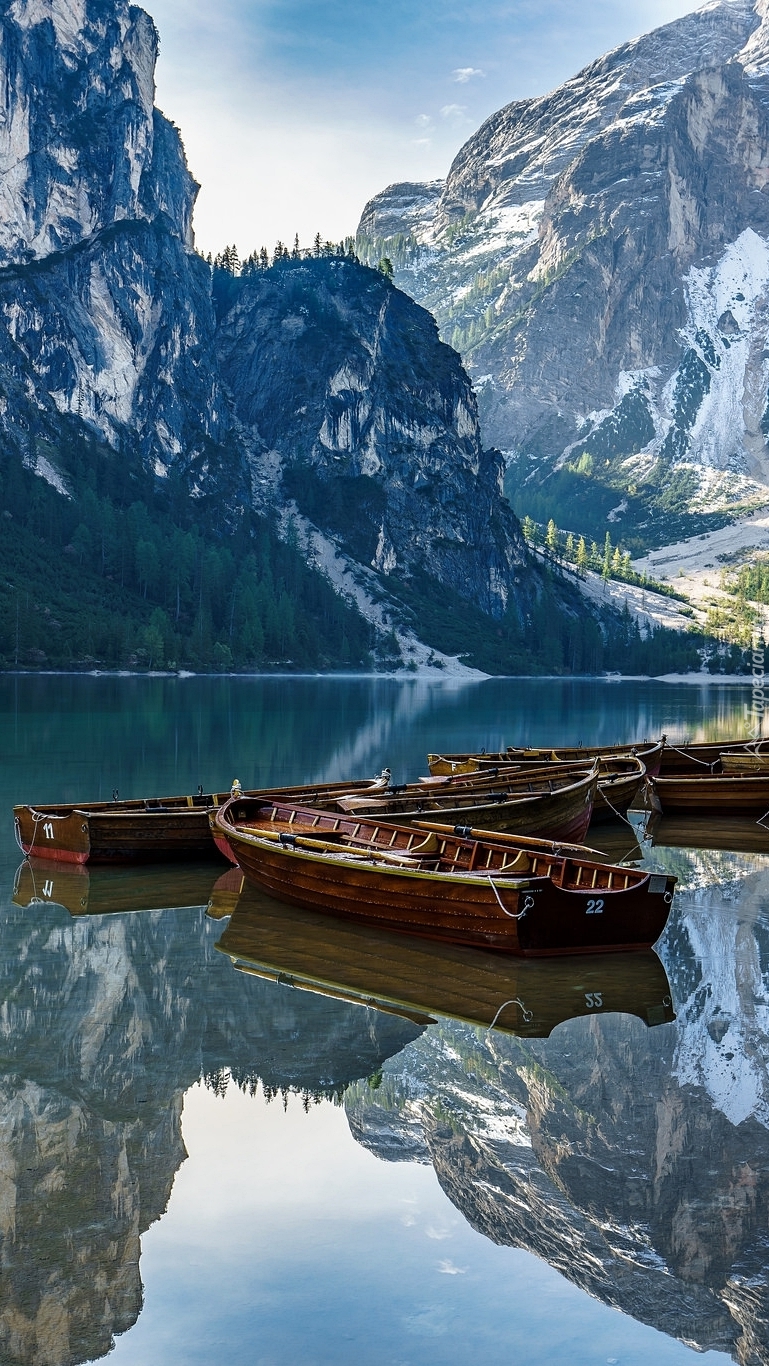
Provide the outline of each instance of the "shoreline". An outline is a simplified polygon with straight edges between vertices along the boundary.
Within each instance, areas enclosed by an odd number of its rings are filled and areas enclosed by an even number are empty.
[[[2,677],[62,677],[176,679],[181,680],[207,678],[248,679],[361,679],[406,682],[428,682],[464,686],[495,680],[587,682],[615,685],[627,682],[679,683],[702,686],[753,686],[755,680],[753,674],[712,674],[708,672],[674,673],[660,675],[584,674],[509,674],[491,675],[479,673],[463,676],[436,669],[420,671],[401,670],[390,672],[329,671],[325,672],[274,671],[254,672],[225,672],[177,670],[169,671],[90,669],[0,669]]]

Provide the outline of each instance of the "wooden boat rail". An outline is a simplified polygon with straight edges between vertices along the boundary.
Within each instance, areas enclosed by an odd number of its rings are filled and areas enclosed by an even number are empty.
[[[245,812],[232,814],[239,836],[253,842],[267,840],[298,852],[317,853],[343,861],[384,861],[389,867],[428,872],[450,872],[469,879],[500,877],[510,886],[513,869],[517,880],[548,876],[564,889],[595,890],[612,893],[624,891],[642,876],[638,871],[590,861],[584,856],[597,852],[581,846],[563,846],[552,842],[427,822],[417,822],[406,831],[393,826],[296,807],[264,806],[262,819],[249,820]],[[321,831],[323,839],[303,831]]]

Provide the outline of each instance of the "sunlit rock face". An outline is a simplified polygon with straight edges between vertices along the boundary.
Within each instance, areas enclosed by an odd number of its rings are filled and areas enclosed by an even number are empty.
[[[226,440],[228,424],[211,362],[214,326],[208,268],[193,252],[191,217],[197,188],[188,171],[178,131],[154,108],[154,74],[159,37],[147,13],[120,0],[15,0],[0,6],[0,429],[30,465],[56,482],[57,445],[84,425],[117,449],[129,444],[159,476],[179,465],[193,487],[205,485],[210,445]]]
[[[354,567],[407,579],[418,571],[455,588],[492,616],[503,617],[528,561],[515,519],[502,498],[502,456],[481,446],[475,396],[457,355],[439,342],[431,318],[385,281],[352,261],[287,262],[249,282],[230,280],[236,306],[224,320],[218,340],[210,268],[194,250],[191,219],[197,187],[187,168],[179,131],[153,107],[158,36],[150,16],[124,0],[14,0],[0,5],[0,435],[25,463],[65,495],[77,494],[77,443],[96,435],[123,462],[141,461],[146,472],[216,506],[225,525],[252,503],[285,534],[288,510],[304,498],[307,526],[337,538],[323,543],[331,559],[341,538]]]
[[[165,1212],[176,1172],[186,1156],[182,1134],[183,1093],[203,1077],[220,1093],[229,1085],[337,1096],[351,1080],[376,1074],[387,1057],[418,1036],[420,1026],[369,1010],[280,987],[237,973],[212,946],[222,931],[199,910],[73,920],[51,905],[5,912],[2,921],[4,953],[0,971],[0,1358],[5,1366],[72,1366],[108,1354],[116,1336],[132,1326],[142,1309],[141,1234]]]
[[[439,341],[433,318],[376,272],[349,260],[289,261],[245,281],[239,300],[221,324],[218,343],[222,374],[234,398],[237,417],[264,452],[253,460],[254,477],[257,482],[270,458],[282,470],[284,496],[292,497],[309,519],[343,540],[357,560],[382,572],[406,577],[419,570],[454,588],[490,615],[503,615],[527,559],[516,520],[501,499],[502,462],[499,453],[482,449],[475,396],[457,354]]]
[[[769,392],[769,48],[764,1],[720,0],[607,54],[547,96],[511,104],[489,119],[458,153],[443,187],[393,186],[365,207],[361,235],[367,242],[400,238],[398,282],[435,311],[445,337],[459,347],[478,385],[485,438],[522,462],[516,478],[540,477],[588,452],[619,486],[658,485],[670,468],[690,469],[689,502],[702,509],[743,498],[754,482],[769,483],[767,400]]]
[[[649,1029],[629,1015],[599,1015],[563,1023],[546,1040],[527,1042],[454,1025],[434,1026],[386,1066],[382,1086],[374,1095],[359,1085],[347,1100],[353,1134],[383,1158],[428,1157],[451,1200],[472,1225],[493,1241],[532,1250],[590,1294],[698,1348],[726,1351],[744,1366],[769,1363],[769,1302],[765,1274],[769,1235],[769,931],[769,874],[763,857],[675,854],[688,887],[681,893],[661,949],[672,987],[677,1022]]]

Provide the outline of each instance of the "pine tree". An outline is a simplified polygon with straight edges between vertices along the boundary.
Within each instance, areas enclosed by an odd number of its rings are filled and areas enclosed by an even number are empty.
[[[301,258],[301,253],[298,232],[295,236],[293,248],[291,255],[292,259],[297,260]]]
[[[604,545],[603,560],[601,568],[603,579],[609,579],[611,570],[612,546],[609,532],[607,531]]]
[[[313,246],[313,255],[317,258],[321,257],[322,247],[322,241],[320,233],[317,232],[314,239]]]
[[[585,569],[588,563],[588,553],[584,536],[581,536],[577,547],[576,560],[577,567],[581,570]]]
[[[546,546],[554,554],[558,552],[559,536],[558,529],[553,518],[551,518],[548,523],[546,533]]]
[[[566,539],[564,555],[566,560],[570,562],[574,561],[575,554],[573,533],[569,532]]]

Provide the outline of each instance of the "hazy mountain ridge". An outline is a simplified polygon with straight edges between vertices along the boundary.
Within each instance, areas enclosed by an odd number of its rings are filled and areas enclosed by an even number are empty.
[[[459,152],[443,188],[394,186],[367,205],[361,220],[361,245],[375,256],[392,246],[397,280],[435,311],[444,335],[460,348],[478,388],[485,439],[501,447],[513,463],[511,489],[549,487],[553,509],[567,516],[580,497],[596,506],[596,523],[617,522],[616,532],[654,541],[669,532],[671,513],[722,513],[765,499],[769,476],[766,440],[769,367],[766,357],[769,133],[765,5],[721,0],[608,54],[548,96],[510,105],[485,123]]]

